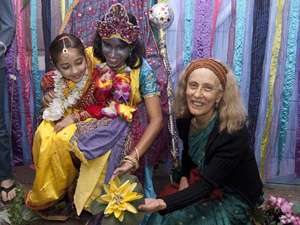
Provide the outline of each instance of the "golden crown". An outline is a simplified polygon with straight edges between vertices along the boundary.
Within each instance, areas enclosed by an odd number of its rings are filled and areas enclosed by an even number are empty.
[[[138,39],[139,35],[139,26],[133,24],[129,22],[129,19],[126,11],[124,7],[124,6],[119,3],[118,3],[111,6],[108,13],[105,14],[105,17],[103,21],[98,21],[98,32],[101,37],[101,38],[106,39],[117,37],[129,44],[133,43],[134,42]]]

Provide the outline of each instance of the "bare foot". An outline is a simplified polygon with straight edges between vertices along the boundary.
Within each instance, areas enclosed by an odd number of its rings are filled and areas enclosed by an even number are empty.
[[[4,188],[8,189],[14,185],[14,182],[10,179],[6,179],[8,180],[3,180],[1,183],[1,193],[2,201],[5,202],[12,200],[16,195],[16,187],[15,187],[7,192],[8,191],[4,191],[6,190],[2,188]]]

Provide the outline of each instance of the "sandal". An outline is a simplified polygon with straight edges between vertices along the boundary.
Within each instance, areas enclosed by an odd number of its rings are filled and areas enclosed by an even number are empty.
[[[8,198],[8,193],[14,189],[15,187],[16,189],[16,185],[14,184],[11,185],[11,186],[7,188],[3,187],[0,187],[0,190],[1,194],[3,190],[6,194]],[[3,201],[1,197],[1,200],[4,205],[5,205],[12,201],[14,198],[10,200],[4,201]]]

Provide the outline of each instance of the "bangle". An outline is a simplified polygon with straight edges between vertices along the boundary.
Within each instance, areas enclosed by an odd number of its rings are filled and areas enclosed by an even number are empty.
[[[74,114],[77,120],[78,121],[76,122],[81,121],[80,118],[79,114],[77,113],[79,112],[74,112]]]
[[[125,163],[123,162],[128,162],[132,164],[133,166],[133,170],[132,172],[136,171],[139,167],[139,165],[138,161],[134,158],[130,156],[125,156],[123,160],[122,158],[121,164]]]
[[[137,156],[137,160],[139,163],[140,156],[137,148],[135,147],[132,148],[136,151]]]
[[[70,115],[70,116],[74,122],[75,123],[79,122],[78,121],[76,117],[72,112]]]

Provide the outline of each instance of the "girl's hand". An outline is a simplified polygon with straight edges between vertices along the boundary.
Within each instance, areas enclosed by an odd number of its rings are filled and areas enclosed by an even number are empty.
[[[179,191],[180,191],[184,189],[189,187],[189,185],[188,181],[186,177],[181,177],[179,187]]]
[[[69,116],[67,117],[66,117],[61,121],[56,124],[54,128],[54,132],[58,133],[58,132],[62,130],[66,127],[74,123],[73,119]]]
[[[130,174],[133,167],[133,165],[132,164],[128,162],[124,162],[122,165],[115,170],[111,178],[111,180],[114,180],[116,176],[118,176],[124,174]]]
[[[162,199],[146,198],[145,199],[145,204],[143,205],[139,205],[138,209],[147,212],[145,213],[149,213],[161,210],[166,209],[167,205],[166,204]]]

